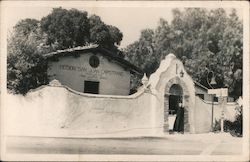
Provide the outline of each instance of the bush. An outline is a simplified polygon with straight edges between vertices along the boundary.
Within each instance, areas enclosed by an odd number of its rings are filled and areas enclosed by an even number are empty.
[[[243,129],[242,131],[243,123],[242,118],[243,120],[242,113],[242,107],[236,107],[237,114],[236,117],[235,121],[224,120],[224,126],[223,130],[226,132],[231,132],[229,133],[233,136],[242,137]],[[215,122],[214,131],[217,132],[221,130],[221,126],[220,125],[221,119],[216,121]]]

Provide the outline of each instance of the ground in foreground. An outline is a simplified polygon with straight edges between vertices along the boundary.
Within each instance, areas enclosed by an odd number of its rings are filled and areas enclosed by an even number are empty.
[[[229,134],[224,133],[222,134],[209,133],[207,134],[179,134],[169,135],[162,137],[145,137],[123,138],[73,138],[51,137],[28,137],[8,136],[6,142],[6,149],[7,153],[30,154],[127,154],[136,155],[134,154],[143,155],[237,155],[241,154],[242,150],[242,138],[233,137]]]

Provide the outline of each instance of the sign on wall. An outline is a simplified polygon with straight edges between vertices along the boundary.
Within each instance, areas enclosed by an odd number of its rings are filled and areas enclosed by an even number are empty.
[[[214,94],[218,97],[227,97],[228,95],[228,88],[221,88],[217,89],[208,89],[208,94]]]
[[[100,76],[100,77],[104,78],[108,75],[113,75],[123,77],[124,75],[124,73],[120,71],[110,70],[104,69],[106,70],[91,69],[84,67],[72,65],[59,65],[59,69],[62,70],[75,71],[79,72],[83,72],[87,75],[89,76],[96,75]]]

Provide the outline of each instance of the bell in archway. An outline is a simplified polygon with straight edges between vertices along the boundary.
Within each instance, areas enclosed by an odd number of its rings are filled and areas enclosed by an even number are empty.
[[[213,76],[210,83],[212,85],[216,85],[217,84],[214,76]]]

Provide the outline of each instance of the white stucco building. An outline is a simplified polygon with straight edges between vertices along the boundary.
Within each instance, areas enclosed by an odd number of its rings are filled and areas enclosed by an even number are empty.
[[[96,45],[92,45],[92,46],[73,48],[50,53],[45,55],[48,60],[48,76],[50,81],[54,79],[59,80],[62,84],[67,86],[77,91],[85,93],[99,94],[114,95],[128,95],[130,91],[130,73],[137,73],[141,75],[142,71],[127,61],[108,50],[100,47]]]

